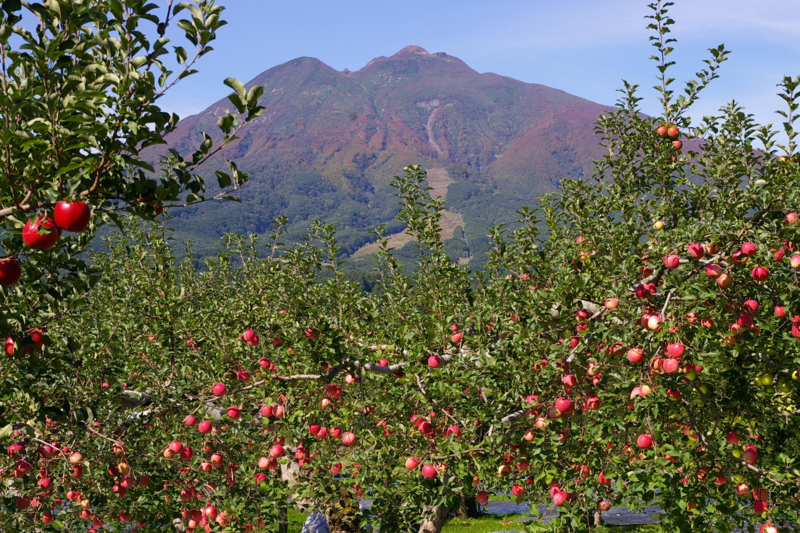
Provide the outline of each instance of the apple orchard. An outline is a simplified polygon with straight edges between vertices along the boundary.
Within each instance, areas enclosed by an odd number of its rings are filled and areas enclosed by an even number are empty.
[[[608,152],[587,181],[566,180],[535,209],[523,209],[515,226],[490,228],[494,244],[486,272],[469,272],[444,254],[439,225],[443,203],[427,196],[424,169],[411,165],[395,180],[402,221],[418,243],[418,260],[410,272],[400,268],[378,228],[380,283],[371,294],[345,279],[334,227],[316,223],[302,243],[281,243],[283,219],[276,219],[271,239],[227,235],[218,255],[199,267],[191,255],[177,261],[162,220],[172,207],[226,198],[248,179],[233,163],[217,174],[219,194],[208,196],[196,169],[259,113],[260,90],[226,79],[237,114],[220,118],[222,142],[206,137],[194,154],[163,159],[158,173],[138,156],[139,147],[161,143],[178,119],[158,109],[157,99],[207,52],[220,25],[221,6],[180,3],[166,13],[136,0],[46,3],[29,12],[44,22],[34,34],[16,26],[23,8],[4,3],[0,31],[4,64],[2,184],[3,256],[0,265],[4,350],[0,404],[2,442],[0,520],[4,531],[84,531],[181,528],[185,531],[273,531],[289,504],[325,510],[350,497],[372,499],[369,523],[383,531],[439,531],[452,507],[498,495],[555,506],[560,514],[546,525],[529,522],[530,531],[604,531],[595,513],[621,504],[633,510],[658,504],[664,531],[791,531],[800,510],[800,281],[800,160],[794,145],[800,78],[783,78],[779,85],[785,106],[782,134],[758,124],[735,102],[693,126],[686,114],[728,54],[714,47],[704,69],[677,95],[667,74],[671,49],[669,3],[650,5],[663,116],[643,116],[636,86],[626,84],[616,110],[598,119],[597,132]],[[175,51],[182,70],[172,72],[161,62],[170,29],[178,26],[195,52]],[[100,225],[116,224],[101,247],[87,248]],[[152,42],[130,28],[153,24],[161,38]],[[11,32],[39,55],[9,48]],[[46,73],[54,68],[62,74],[55,88]]]

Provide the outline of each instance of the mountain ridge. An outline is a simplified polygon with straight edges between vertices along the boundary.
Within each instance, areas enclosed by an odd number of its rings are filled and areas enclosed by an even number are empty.
[[[180,236],[208,242],[226,232],[265,232],[274,216],[285,212],[290,219],[290,233],[296,238],[314,218],[338,223],[346,253],[357,250],[371,239],[367,228],[391,221],[398,210],[389,183],[410,162],[430,168],[445,168],[452,180],[447,197],[449,209],[462,211],[471,248],[486,243],[485,226],[513,220],[513,211],[545,192],[555,190],[560,177],[585,177],[591,172],[592,160],[603,154],[592,124],[607,107],[543,85],[527,83],[494,73],[478,73],[461,60],[442,52],[433,53],[411,44],[390,57],[377,57],[357,71],[338,71],[316,58],[302,56],[268,69],[249,81],[245,86],[264,85],[264,114],[244,127],[239,138],[205,166],[217,169],[224,159],[235,159],[240,169],[252,173],[251,181],[238,192],[242,204],[208,204],[181,210],[172,222]],[[169,146],[185,154],[199,142],[201,131],[215,132],[217,117],[234,108],[223,98],[200,113],[181,120],[168,139]],[[164,147],[148,149],[154,160]],[[390,224],[390,232],[403,229]]]

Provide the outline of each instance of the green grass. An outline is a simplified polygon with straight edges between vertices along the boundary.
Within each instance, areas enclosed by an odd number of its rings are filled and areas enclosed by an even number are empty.
[[[441,533],[488,533],[496,531],[517,530],[524,527],[524,523],[519,523],[514,521],[530,516],[525,514],[487,514],[476,518],[453,518],[444,525]],[[300,533],[307,514],[301,513],[290,506],[288,513],[288,533]],[[633,526],[618,526],[606,525],[608,530],[615,533],[656,533],[658,530],[656,526],[649,525]],[[492,499],[505,500],[512,499],[498,495]]]
[[[525,517],[528,515],[512,514],[498,514],[494,515],[484,515],[478,518],[454,518],[448,521],[442,529],[442,533],[487,533],[497,531],[521,529],[524,524],[516,523],[508,523]]]

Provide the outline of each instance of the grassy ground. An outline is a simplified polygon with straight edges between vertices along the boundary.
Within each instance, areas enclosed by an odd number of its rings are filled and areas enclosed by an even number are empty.
[[[447,522],[443,528],[442,533],[488,533],[496,531],[513,530],[521,529],[525,524],[513,522],[528,515],[500,514],[502,515],[485,515],[478,518],[468,519],[454,518]],[[606,525],[608,530],[615,533],[655,533],[658,529],[654,526],[649,525],[633,526],[616,526]]]
[[[463,519],[459,518],[454,518],[448,521],[443,528],[442,533],[490,533],[490,532],[521,529],[525,525],[514,521],[530,516],[519,514],[498,514],[490,515],[486,514],[478,518]],[[307,515],[298,512],[290,506],[288,514],[288,533],[300,533]],[[615,533],[654,533],[658,530],[653,526],[613,526],[607,525],[608,530]],[[503,499],[501,496],[495,499]]]

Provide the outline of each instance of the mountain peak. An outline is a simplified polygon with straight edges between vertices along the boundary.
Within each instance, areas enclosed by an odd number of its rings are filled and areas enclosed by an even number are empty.
[[[409,45],[404,48],[394,55],[397,56],[420,55],[427,56],[432,55],[423,48],[419,46],[413,45]]]

